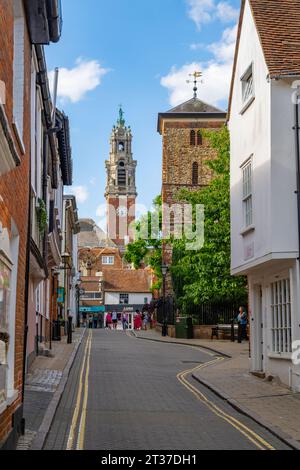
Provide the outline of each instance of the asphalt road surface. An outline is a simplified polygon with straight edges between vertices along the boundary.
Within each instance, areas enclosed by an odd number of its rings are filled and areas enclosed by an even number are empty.
[[[193,379],[190,371],[197,367],[207,367],[208,363],[223,359],[211,353],[192,347],[139,340],[127,333],[116,331],[88,330],[80,348],[44,448],[50,450],[139,450],[257,450],[289,449],[286,445],[250,419],[240,414]]]

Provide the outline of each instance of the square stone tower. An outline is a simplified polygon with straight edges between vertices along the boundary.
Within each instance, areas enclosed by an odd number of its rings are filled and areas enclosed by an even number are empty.
[[[158,117],[158,132],[162,135],[163,147],[162,180],[162,202],[168,206],[176,203],[176,195],[180,189],[186,188],[190,191],[195,191],[209,185],[214,173],[204,164],[209,160],[215,158],[215,150],[211,147],[209,139],[205,136],[203,131],[208,130],[217,130],[224,126],[227,114],[223,111],[205,103],[197,98],[196,93],[194,98],[164,113],[160,113]],[[168,265],[172,265],[172,249],[169,244],[165,244],[163,248],[163,262]],[[172,293],[172,288],[170,275],[167,284],[167,290],[169,294]],[[164,211],[163,212],[163,225],[166,223]]]

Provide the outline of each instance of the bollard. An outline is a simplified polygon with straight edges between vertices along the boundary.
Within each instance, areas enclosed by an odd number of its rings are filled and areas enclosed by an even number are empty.
[[[67,342],[68,344],[72,344],[72,321],[73,319],[70,315],[68,318],[68,338]]]

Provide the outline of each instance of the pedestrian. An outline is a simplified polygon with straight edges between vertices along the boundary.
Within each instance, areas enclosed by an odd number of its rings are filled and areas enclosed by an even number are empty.
[[[247,334],[248,316],[247,312],[245,308],[241,306],[239,309],[239,313],[237,317],[237,321],[239,326],[239,336],[238,334],[239,339],[239,343],[241,343],[243,339],[247,340],[248,339]]]
[[[143,315],[143,321],[142,319],[143,324],[143,328],[146,332],[147,331],[148,319],[148,312],[144,312]]]
[[[141,330],[142,328],[142,318],[140,313],[138,309],[136,312],[136,314],[134,320],[134,326],[135,330]]]
[[[108,312],[106,316],[106,329],[110,329],[111,330],[112,321],[112,317],[110,312]]]
[[[96,329],[98,328],[98,313],[95,312],[93,315],[93,328]]]
[[[88,313],[84,312],[82,314],[82,321],[83,327],[87,327],[87,314]]]
[[[93,327],[93,315],[91,312],[88,317],[88,323],[89,329],[92,329]]]
[[[125,313],[124,312],[122,316],[122,321],[123,329],[125,332],[128,328],[128,315]]]
[[[118,320],[118,316],[116,311],[113,311],[112,316],[113,329],[116,330],[117,328]]]
[[[103,329],[103,325],[104,321],[103,318],[103,314],[101,313],[99,313],[98,318],[98,324],[100,329]]]

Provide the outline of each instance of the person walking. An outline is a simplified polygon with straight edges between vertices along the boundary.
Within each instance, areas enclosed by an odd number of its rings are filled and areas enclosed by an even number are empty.
[[[98,328],[98,313],[95,312],[93,315],[93,328],[96,329]]]
[[[93,327],[93,315],[91,312],[88,317],[88,323],[89,329],[92,329]]]
[[[248,315],[246,310],[245,307],[240,307],[239,309],[239,313],[237,319],[237,320],[239,327],[238,342],[241,343],[243,339],[246,340],[248,339],[247,335]]]
[[[108,312],[106,316],[106,329],[110,329],[111,330],[112,321],[112,317],[110,312]]]
[[[139,310],[136,310],[136,313],[134,319],[134,329],[138,331],[142,329],[142,318],[140,313]]]
[[[112,318],[113,328],[115,330],[117,330],[118,318],[117,312],[115,310],[112,314]]]
[[[128,315],[125,313],[124,312],[122,316],[122,321],[123,329],[125,332],[128,328]]]
[[[82,324],[85,329],[87,326],[87,314],[88,313],[84,312],[82,314]]]
[[[148,312],[144,312],[143,315],[143,328],[146,332],[147,331],[148,319]]]
[[[103,315],[104,314],[100,313],[98,315],[98,324],[100,329],[103,329],[103,321],[104,323],[103,319]]]

